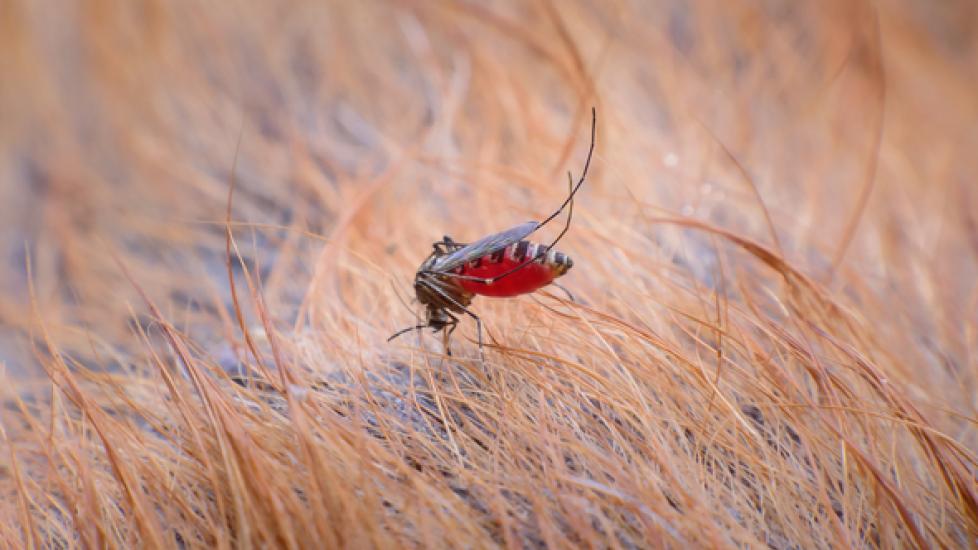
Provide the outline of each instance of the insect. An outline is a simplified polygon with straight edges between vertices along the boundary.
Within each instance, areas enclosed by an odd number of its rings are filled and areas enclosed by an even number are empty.
[[[469,309],[474,296],[509,297],[536,291],[566,273],[573,265],[571,258],[552,248],[568,231],[572,217],[574,196],[585,181],[595,145],[596,123],[596,111],[592,108],[591,142],[580,180],[574,185],[572,175],[568,173],[570,187],[568,196],[560,207],[541,222],[531,221],[467,244],[455,242],[449,235],[432,244],[432,251],[416,271],[414,286],[417,299],[425,308],[425,323],[401,329],[388,338],[388,342],[409,331],[432,327],[434,332],[443,331],[446,354],[451,355],[448,340],[460,321],[457,314],[465,314],[475,320],[480,351],[483,347],[481,318]],[[568,213],[564,228],[549,245],[537,244],[525,239],[560,215],[566,208]]]

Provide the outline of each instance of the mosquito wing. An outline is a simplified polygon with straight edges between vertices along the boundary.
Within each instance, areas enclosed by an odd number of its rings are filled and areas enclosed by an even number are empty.
[[[522,240],[539,227],[539,222],[531,221],[502,232],[490,235],[436,259],[432,266],[431,271],[444,272],[478,258],[497,251]]]

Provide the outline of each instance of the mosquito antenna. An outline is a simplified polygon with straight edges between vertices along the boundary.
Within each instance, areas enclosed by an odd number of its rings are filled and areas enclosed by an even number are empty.
[[[396,332],[387,339],[387,343],[391,341],[407,332],[414,330],[419,330],[425,328],[430,325],[424,324],[419,325],[407,327]]]

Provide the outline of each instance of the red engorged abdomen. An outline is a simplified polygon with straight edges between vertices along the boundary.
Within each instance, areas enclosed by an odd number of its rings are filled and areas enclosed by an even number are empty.
[[[458,279],[458,284],[467,291],[479,295],[494,297],[509,297],[532,292],[554,281],[554,273],[550,266],[540,263],[534,262],[509,275],[489,285],[470,280]],[[522,263],[511,260],[507,257],[497,263],[489,263],[488,258],[484,258],[481,266],[473,268],[469,264],[463,267],[462,274],[475,277],[490,278],[504,274]]]

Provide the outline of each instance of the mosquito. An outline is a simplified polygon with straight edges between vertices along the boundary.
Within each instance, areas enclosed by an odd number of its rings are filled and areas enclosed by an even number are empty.
[[[572,175],[568,172],[569,194],[560,207],[541,222],[530,221],[467,244],[457,242],[447,235],[432,245],[432,251],[416,271],[414,286],[417,299],[425,308],[425,322],[398,331],[388,338],[388,342],[410,331],[431,328],[436,332],[443,331],[444,344],[447,355],[451,355],[449,339],[459,322],[459,315],[467,315],[476,322],[479,350],[483,354],[482,320],[468,308],[476,295],[492,297],[510,297],[533,292],[549,284],[566,273],[573,265],[571,258],[553,248],[569,230],[572,217],[574,196],[585,181],[595,145],[596,127],[596,112],[593,107],[590,144],[582,174],[575,185]],[[550,244],[546,245],[530,242],[526,238],[558,217],[566,208],[568,213],[564,228]]]

